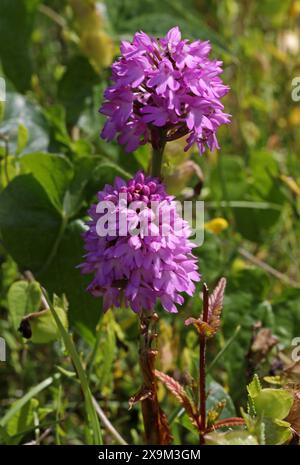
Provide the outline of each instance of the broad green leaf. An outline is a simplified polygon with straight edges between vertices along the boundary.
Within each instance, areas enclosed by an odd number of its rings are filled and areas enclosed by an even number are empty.
[[[221,385],[213,380],[209,380],[207,386],[207,396],[206,405],[207,411],[214,410],[219,402],[224,402],[225,400],[225,405],[219,417],[221,419],[228,418],[236,415],[235,407],[230,396],[224,389]]]
[[[96,299],[90,296],[85,290],[91,278],[83,276],[77,267],[82,261],[82,257],[84,253],[81,235],[84,229],[81,221],[75,221],[67,224],[54,206],[40,183],[30,174],[15,177],[0,195],[0,220],[2,237],[6,249],[22,269],[30,269],[33,273],[51,292],[61,294],[65,293],[70,304],[69,315],[70,323],[75,325],[93,343],[93,333],[102,310],[101,299]],[[53,198],[60,199],[55,193],[64,191],[62,187],[55,191],[55,180],[45,175],[46,186],[50,194],[53,186]],[[29,159],[36,161],[35,157],[28,155]],[[42,177],[42,167],[39,173]],[[63,160],[61,167],[65,167]],[[27,155],[21,158],[27,159]]]
[[[30,339],[31,342],[38,344],[46,344],[56,340],[60,338],[60,332],[54,319],[50,311],[46,311],[39,314],[30,319],[30,325],[32,333],[32,337]],[[68,325],[67,312],[63,309],[58,307],[54,307],[64,327],[67,329]]]
[[[74,125],[77,121],[87,99],[91,98],[93,86],[99,83],[99,77],[89,62],[88,59],[82,56],[73,56],[67,64],[66,70],[59,83],[58,90],[58,96],[66,111],[67,123]]]
[[[205,438],[208,445],[258,445],[257,439],[246,431],[235,431],[233,432],[228,432],[222,433],[218,432],[214,432],[207,434]]]
[[[23,149],[22,153],[28,153],[47,150],[49,143],[48,124],[39,105],[30,101],[20,94],[8,92],[7,91],[5,107],[4,118],[0,126],[0,134],[8,136],[9,154],[16,154],[18,150],[18,142],[20,142],[20,138],[19,129],[20,125],[26,127],[28,135],[28,140],[25,147]]]
[[[40,183],[36,180],[32,174],[28,174],[15,177],[0,195],[0,226],[4,245],[7,250],[22,269],[29,269],[35,274],[44,264],[52,250],[61,227],[62,221],[61,216],[51,202],[47,194]]]
[[[72,165],[67,158],[61,155],[56,155],[48,153],[37,152],[25,155],[20,159],[21,166],[25,172],[30,172],[34,177],[43,187],[51,201],[58,211],[62,212],[65,193],[71,180],[73,173]]]
[[[0,55],[3,69],[6,75],[14,84],[19,91],[23,92],[30,88],[30,84],[32,71],[32,63],[30,49],[30,41],[36,9],[40,0],[1,0],[0,7]]]
[[[274,419],[282,420],[287,416],[292,406],[293,402],[293,397],[292,393],[283,389],[279,389],[267,388],[262,390],[255,396],[254,401],[255,407],[258,415]]]
[[[93,175],[95,182],[97,182],[98,186],[102,186],[107,183],[112,184],[116,176],[119,176],[126,180],[130,179],[132,177],[131,173],[122,168],[119,164],[113,161],[105,159],[96,165]]]
[[[241,328],[237,336],[227,351],[225,356],[222,361],[226,368],[232,398],[237,402],[237,395],[240,400],[246,391],[246,361],[245,356],[251,342],[253,326],[257,321],[261,321],[262,325],[273,328],[274,320],[274,316],[270,304],[265,304],[263,300],[267,297],[270,287],[270,280],[267,274],[258,268],[250,268],[241,270],[230,275],[224,299],[224,308],[222,317],[224,337],[227,339],[232,335],[232,329],[240,324]]]
[[[82,221],[78,220],[71,222],[67,227],[58,247],[57,252],[54,257],[48,268],[39,275],[40,282],[47,288],[50,293],[55,293],[60,295],[65,294],[69,303],[69,310],[68,315],[70,324],[76,326],[89,342],[93,344],[95,329],[102,312],[102,303],[101,299],[92,297],[86,290],[91,277],[82,275],[78,265],[82,262],[84,253],[82,235],[84,228]],[[68,272],[64,272],[67,268]]]
[[[299,336],[300,318],[300,289],[286,289],[281,295],[274,299],[274,301],[272,305],[275,319],[274,328],[276,335],[280,338],[280,342],[284,344],[286,347],[291,348],[291,340],[295,337]]]
[[[13,283],[8,292],[7,298],[10,315],[14,328],[17,330],[24,315],[38,311],[41,303],[41,292],[39,284],[36,282],[18,281]]]
[[[264,418],[263,421],[265,426],[265,430],[266,444],[271,445],[280,445],[285,443],[292,438],[292,431],[288,422],[277,420],[273,420],[269,418]]]

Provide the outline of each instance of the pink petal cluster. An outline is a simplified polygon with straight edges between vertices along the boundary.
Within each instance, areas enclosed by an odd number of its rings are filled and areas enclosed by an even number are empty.
[[[222,62],[208,58],[211,48],[209,41],[195,41],[181,40],[181,33],[178,27],[173,27],[163,39],[155,39],[142,32],[135,33],[132,43],[125,41],[121,42],[121,56],[112,66],[112,86],[106,89],[104,94],[105,100],[99,111],[108,117],[101,135],[107,142],[117,137],[118,142],[124,146],[127,152],[134,151],[140,145],[152,140],[154,128],[159,128],[166,142],[187,135],[186,150],[196,143],[202,155],[207,145],[211,151],[219,148],[216,133],[219,126],[229,122],[230,115],[223,112],[224,108],[220,100],[228,92],[229,87],[224,85],[219,76],[222,72]]]
[[[90,220],[87,224],[89,229],[84,233],[86,254],[81,268],[83,273],[93,274],[94,278],[88,288],[92,295],[104,297],[104,311],[113,306],[118,307],[131,307],[134,312],[139,312],[143,309],[152,310],[159,298],[164,309],[169,312],[177,312],[176,304],[181,305],[185,300],[180,293],[185,292],[189,295],[193,295],[195,288],[194,281],[200,281],[200,276],[197,270],[197,261],[191,252],[194,245],[188,239],[191,233],[188,223],[178,214],[174,198],[166,194],[164,186],[156,179],[140,172],[127,182],[117,177],[113,185],[106,185],[103,191],[98,192],[98,200],[112,202],[116,212],[125,215],[131,225],[149,224],[148,234],[143,233],[141,225],[139,234],[133,235],[129,233],[125,235],[120,235],[120,223],[116,221],[117,229],[113,232],[108,231],[107,235],[103,237],[99,236],[97,229],[97,223],[103,214],[98,212],[97,205],[93,204],[89,211]],[[120,194],[126,198],[125,204],[120,201]],[[163,219],[172,218],[167,225]],[[132,209],[133,200],[138,208]],[[159,206],[154,208],[153,204]]]

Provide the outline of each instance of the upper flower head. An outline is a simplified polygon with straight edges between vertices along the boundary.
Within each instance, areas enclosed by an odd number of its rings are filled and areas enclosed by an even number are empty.
[[[149,140],[153,142],[153,128],[160,127],[166,142],[188,134],[186,149],[197,143],[200,153],[204,153],[206,144],[211,151],[219,147],[215,133],[220,125],[229,122],[229,115],[223,112],[223,106],[220,100],[229,90],[223,83],[219,76],[222,72],[222,62],[208,58],[211,49],[209,41],[194,41],[182,40],[179,28],[174,26],[162,39],[155,39],[142,32],[135,33],[132,43],[125,41],[121,42],[121,56],[112,66],[112,77],[113,85],[104,92],[105,101],[99,111],[108,117],[101,135],[105,140],[112,140],[117,134],[119,143],[125,145],[126,151],[130,152]]]
[[[191,232],[187,222],[178,214],[173,197],[166,194],[164,186],[156,179],[139,172],[128,183],[117,177],[114,186],[106,185],[103,191],[98,192],[98,199],[102,204],[93,205],[89,211],[91,219],[88,223],[89,228],[84,234],[86,253],[84,262],[81,266],[83,273],[93,273],[94,277],[88,289],[94,296],[104,296],[104,311],[113,306],[129,306],[136,312],[153,309],[158,298],[166,311],[177,312],[176,304],[181,305],[185,299],[179,294],[183,291],[190,295],[194,294],[195,287],[193,281],[199,281],[200,277],[197,271],[196,258],[190,253],[194,246],[188,239]],[[109,221],[105,226],[106,234],[100,233],[100,226],[104,224],[104,219]],[[109,209],[109,215],[105,217]]]

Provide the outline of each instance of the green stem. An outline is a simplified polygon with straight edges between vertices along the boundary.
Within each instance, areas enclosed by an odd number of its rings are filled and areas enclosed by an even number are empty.
[[[164,144],[162,147],[156,148],[153,147],[152,158],[152,176],[160,178],[161,177],[161,173],[162,163],[163,158]]]
[[[161,176],[162,163],[163,159],[163,154],[166,142],[166,134],[165,130],[161,129],[162,128],[153,127],[151,131],[151,142],[153,150],[152,155],[152,173],[151,171],[152,176],[160,178]]]

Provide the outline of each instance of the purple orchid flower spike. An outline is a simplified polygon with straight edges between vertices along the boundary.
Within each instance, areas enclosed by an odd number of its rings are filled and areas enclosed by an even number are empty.
[[[166,142],[184,136],[188,136],[185,151],[196,143],[201,154],[208,148],[214,150],[219,148],[216,133],[219,126],[230,122],[230,115],[224,113],[221,99],[230,90],[219,77],[222,71],[222,61],[212,60],[208,57],[211,50],[209,41],[191,41],[181,39],[181,33],[178,27],[174,27],[162,39],[155,39],[142,32],[134,34],[132,44],[124,40],[121,44],[121,56],[112,66],[112,86],[105,91],[105,101],[99,111],[108,117],[101,134],[105,140],[110,141],[116,137],[119,143],[125,146],[127,152],[133,151],[143,144],[152,140],[156,127],[162,129]]]
[[[143,310],[153,310],[158,299],[167,312],[177,312],[177,304],[181,305],[184,301],[182,292],[193,295],[195,288],[194,282],[200,280],[196,258],[192,254],[193,244],[189,239],[191,231],[187,222],[177,213],[174,198],[166,194],[165,188],[157,179],[139,172],[128,183],[117,177],[114,186],[106,185],[103,191],[98,193],[99,201],[110,202],[117,219],[114,227],[103,236],[98,234],[97,223],[104,219],[104,213],[99,213],[96,203],[88,210],[91,219],[88,223],[89,228],[84,234],[86,254],[81,268],[83,273],[94,273],[94,278],[87,289],[95,296],[104,296],[104,311],[113,306],[118,307],[127,306],[137,313]],[[126,232],[121,224],[120,218],[126,218]],[[135,227],[139,227],[139,234],[132,234]],[[130,202],[135,202],[135,210]]]

